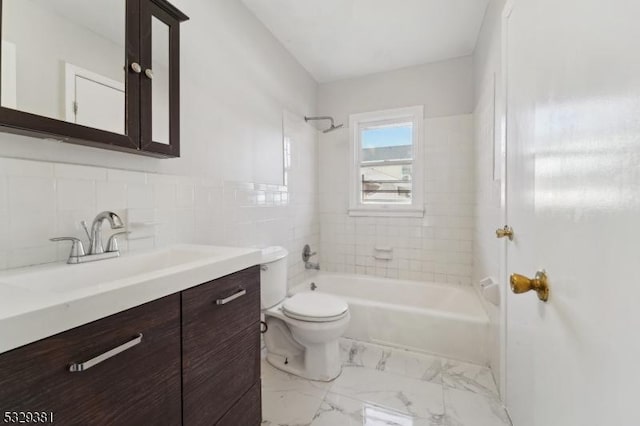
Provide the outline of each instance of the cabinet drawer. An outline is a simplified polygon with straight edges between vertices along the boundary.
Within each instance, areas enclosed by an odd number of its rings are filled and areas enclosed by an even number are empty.
[[[217,424],[217,426],[256,426],[260,425],[262,420],[261,409],[261,385],[258,381],[222,418]]]
[[[182,295],[182,317],[183,331],[186,343],[208,347],[213,349],[235,334],[260,321],[260,274],[259,267],[255,266],[185,291]]]
[[[194,341],[183,343],[183,388],[184,425],[214,425],[260,378],[260,362],[259,353],[260,347],[259,326],[255,324],[237,334],[232,338],[226,340],[222,345],[210,344],[204,335],[201,342]]]
[[[172,425],[180,424],[181,415],[180,382],[180,295],[173,295],[82,326],[0,355],[0,411],[45,411],[54,413],[54,423],[68,425],[135,425],[139,424]],[[84,371],[69,372],[71,363],[84,363]],[[114,356],[98,357],[106,353]],[[96,360],[94,365],[85,361]],[[141,335],[139,343],[135,337]]]

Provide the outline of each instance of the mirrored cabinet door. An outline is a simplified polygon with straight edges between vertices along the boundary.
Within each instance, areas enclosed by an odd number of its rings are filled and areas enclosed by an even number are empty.
[[[49,132],[51,137],[66,140],[78,139],[129,148],[139,148],[139,121],[127,119],[139,115],[139,77],[131,66],[139,58],[139,22],[136,11],[139,7],[139,0],[1,0],[1,44],[0,122],[15,129]]]
[[[189,18],[165,0],[0,0],[0,131],[10,132],[161,157],[179,157],[179,24]]]
[[[179,18],[169,13],[151,0],[142,0],[141,15],[141,56],[144,72],[141,83],[142,109],[141,119],[142,131],[142,145],[145,150],[173,156],[179,156],[180,143],[179,120]]]

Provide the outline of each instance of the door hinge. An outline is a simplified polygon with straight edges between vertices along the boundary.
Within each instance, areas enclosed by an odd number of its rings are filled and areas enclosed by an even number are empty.
[[[76,116],[78,112],[78,104],[75,100],[73,103],[73,111]]]

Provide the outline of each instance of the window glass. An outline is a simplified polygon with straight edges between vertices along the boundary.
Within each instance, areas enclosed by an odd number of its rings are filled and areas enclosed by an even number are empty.
[[[362,128],[360,137],[361,145],[360,165],[361,193],[361,204],[412,204],[412,198],[413,128],[412,123],[395,123],[390,125],[379,125]]]

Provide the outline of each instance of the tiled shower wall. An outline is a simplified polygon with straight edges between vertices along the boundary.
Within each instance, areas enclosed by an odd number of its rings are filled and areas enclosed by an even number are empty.
[[[434,281],[470,285],[472,273],[472,249],[474,206],[473,115],[468,115],[425,119],[425,218],[350,217],[347,213],[348,203],[348,159],[349,133],[346,129],[320,136],[320,203],[322,266],[326,271],[364,274],[393,278]],[[393,258],[389,260],[378,260],[373,257],[375,246],[390,246],[393,250]]]
[[[315,164],[317,148],[315,130],[310,128],[290,139],[292,155],[288,186],[226,181],[48,162],[0,158],[0,270],[64,260],[69,256],[69,242],[53,243],[48,238],[59,236],[73,236],[87,240],[79,221],[85,220],[90,223],[97,213],[104,210],[116,211],[129,223],[130,239],[119,244],[124,252],[165,246],[175,243],[196,243],[222,245],[264,247],[270,245],[281,245],[289,249],[289,283],[300,281],[305,271],[299,254],[305,242],[317,247],[319,243],[319,222],[317,213],[317,174]],[[112,232],[104,223],[104,239]]]

